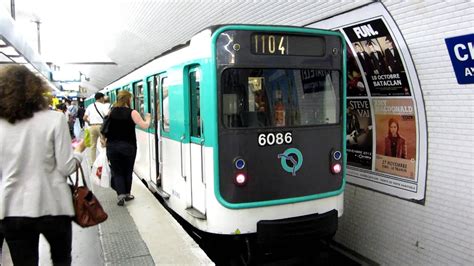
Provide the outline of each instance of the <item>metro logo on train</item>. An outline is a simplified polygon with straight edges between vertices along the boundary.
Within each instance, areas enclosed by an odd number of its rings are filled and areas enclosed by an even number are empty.
[[[474,83],[474,34],[469,34],[445,39],[448,50],[452,63],[456,76],[457,80],[459,84],[470,84]]]

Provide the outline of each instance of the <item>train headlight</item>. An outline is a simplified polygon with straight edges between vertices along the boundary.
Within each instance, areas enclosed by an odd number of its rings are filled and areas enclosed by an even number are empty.
[[[339,163],[334,163],[331,167],[331,172],[334,174],[339,174],[342,170],[342,165]]]
[[[236,184],[240,186],[242,186],[246,184],[247,182],[247,176],[243,173],[239,173],[235,176],[235,180],[234,178]]]

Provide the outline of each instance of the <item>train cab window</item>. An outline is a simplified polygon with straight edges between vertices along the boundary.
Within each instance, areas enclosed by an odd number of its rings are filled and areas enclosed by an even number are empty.
[[[162,116],[161,119],[162,127],[165,132],[169,132],[170,130],[170,113],[169,108],[170,110],[169,103],[169,91],[168,78],[166,77],[161,77],[160,83],[162,99],[162,113],[161,111]]]
[[[199,68],[192,68],[189,72],[188,76],[190,93],[190,128],[191,136],[196,137],[201,137],[201,133],[200,124],[201,123],[200,116],[200,72]]]
[[[133,84],[134,101],[134,109],[138,111],[143,118],[145,114],[144,89],[143,88],[143,82],[141,81]]]
[[[223,125],[228,128],[252,128],[275,127],[302,126],[322,125],[339,123],[340,112],[339,108],[340,96],[340,72],[332,70],[310,69],[228,69],[223,72],[221,82],[221,101],[222,105],[221,112]]]

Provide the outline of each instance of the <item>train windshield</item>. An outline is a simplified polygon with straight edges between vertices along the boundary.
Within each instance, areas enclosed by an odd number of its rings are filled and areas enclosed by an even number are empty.
[[[279,127],[309,126],[335,124],[339,123],[340,111],[340,72],[333,70],[309,69],[275,69],[265,68],[237,69],[233,68],[223,71],[221,85],[222,90],[221,95],[223,125],[227,128],[256,128]]]

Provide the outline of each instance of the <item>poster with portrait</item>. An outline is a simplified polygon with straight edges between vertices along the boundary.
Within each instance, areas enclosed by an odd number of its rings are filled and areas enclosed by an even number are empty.
[[[371,169],[372,163],[372,136],[373,136],[371,112],[370,107],[369,100],[365,99],[350,99],[347,101],[346,138],[347,160],[347,164],[353,166],[367,169]]]
[[[376,150],[375,171],[413,180],[415,179],[416,153],[416,123],[413,102],[411,99],[394,99],[387,98],[383,99],[374,99],[373,102],[376,125]]]
[[[376,19],[370,21],[343,28],[344,32],[349,39],[356,53],[354,57],[358,61],[372,96],[410,96],[411,92],[406,73],[402,60],[400,56],[399,49],[382,19]]]

